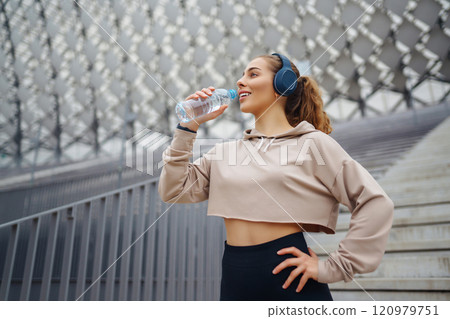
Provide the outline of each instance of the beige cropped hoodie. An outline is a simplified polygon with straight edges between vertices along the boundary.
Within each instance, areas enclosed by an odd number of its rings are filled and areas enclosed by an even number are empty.
[[[244,131],[243,138],[219,143],[191,163],[192,150],[197,134],[176,128],[170,145],[163,152],[163,166],[158,186],[160,197],[166,203],[193,203],[208,200],[208,215],[255,221],[282,223],[299,223],[304,231],[334,234],[339,211],[339,203],[347,206],[351,213],[349,229],[344,239],[340,241],[338,249],[330,254],[327,259],[319,259],[318,270],[318,282],[331,283],[343,280],[347,282],[352,280],[355,273],[366,273],[374,271],[381,263],[393,219],[394,204],[370,173],[347,153],[332,137],[317,129],[310,122],[302,121],[293,129],[269,137],[253,128]]]

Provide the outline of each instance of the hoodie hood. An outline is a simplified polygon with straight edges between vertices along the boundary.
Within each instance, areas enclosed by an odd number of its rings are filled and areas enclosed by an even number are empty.
[[[310,123],[304,120],[300,122],[297,126],[285,132],[269,136],[268,136],[261,132],[256,129],[257,128],[246,129],[243,134],[243,141],[247,140],[260,139],[260,141],[257,147],[257,150],[260,150],[261,146],[264,144],[264,140],[270,140],[266,145],[263,150],[263,152],[266,152],[269,146],[274,142],[279,142],[283,141],[287,139],[298,137],[304,134],[316,131],[315,127]]]

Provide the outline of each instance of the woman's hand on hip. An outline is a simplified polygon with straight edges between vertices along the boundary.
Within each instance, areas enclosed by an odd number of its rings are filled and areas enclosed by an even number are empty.
[[[309,278],[316,280],[318,279],[318,258],[314,251],[308,246],[309,255],[303,252],[299,249],[295,247],[290,247],[281,249],[277,253],[278,255],[291,254],[297,257],[293,258],[289,258],[285,260],[275,267],[272,274],[277,274],[285,268],[295,266],[296,268],[292,270],[289,276],[285,282],[282,288],[286,289],[292,282],[296,277],[303,273],[298,286],[295,292],[300,292],[306,283]]]

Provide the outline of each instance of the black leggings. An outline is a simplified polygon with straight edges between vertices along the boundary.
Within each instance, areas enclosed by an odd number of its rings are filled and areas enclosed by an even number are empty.
[[[309,255],[307,248],[307,244],[304,238],[303,232],[297,232],[262,244],[247,246],[231,246],[224,242],[225,246],[222,262],[222,274],[220,300],[249,301],[264,301],[268,300],[279,301],[301,300],[314,301],[333,301],[332,296],[329,289],[328,284],[320,283],[310,277],[299,293],[295,291],[303,274],[296,277],[286,290],[282,286],[295,266],[287,267],[280,272],[274,275],[272,272],[275,267],[287,258],[296,257],[290,254],[278,255],[277,251],[283,248],[294,246]]]

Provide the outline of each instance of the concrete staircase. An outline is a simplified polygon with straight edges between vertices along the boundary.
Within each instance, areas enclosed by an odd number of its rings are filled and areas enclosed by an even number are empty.
[[[450,300],[450,137],[450,117],[447,118],[425,136],[377,180],[395,204],[394,220],[385,255],[381,264],[374,272],[362,275],[357,274],[352,282],[346,283],[342,282],[329,284],[334,300]],[[308,236],[304,236],[312,249],[318,253],[323,252],[321,246],[329,253],[337,249],[339,241],[344,238],[348,229],[350,217],[347,207],[341,205],[341,210],[335,235],[310,233],[320,246]],[[324,253],[319,256],[320,260],[328,256]]]

